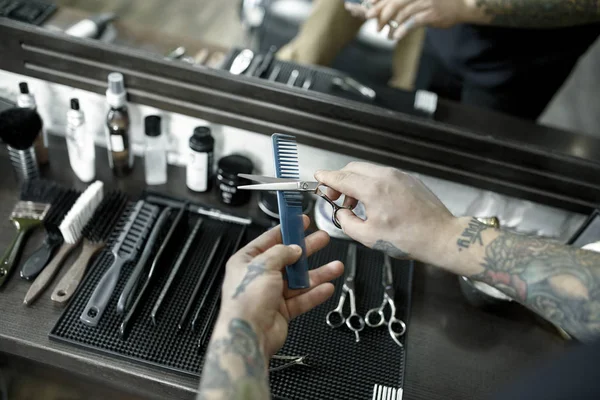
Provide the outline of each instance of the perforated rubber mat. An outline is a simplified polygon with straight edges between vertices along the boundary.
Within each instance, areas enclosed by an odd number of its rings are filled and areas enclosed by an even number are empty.
[[[157,318],[156,327],[150,321],[150,312],[165,282],[187,234],[199,216],[188,213],[187,232],[183,229],[176,240],[173,259],[161,269],[159,277],[125,341],[118,334],[122,318],[116,311],[117,300],[135,263],[126,265],[110,303],[97,327],[89,327],[80,322],[80,316],[93,290],[113,259],[108,250],[103,251],[92,266],[82,284],[50,334],[50,338],[92,350],[184,374],[198,376],[201,371],[202,359],[205,349],[196,350],[200,332],[192,332],[190,322],[196,310],[192,312],[185,329],[179,332],[177,325],[213,245],[221,233],[225,243],[233,244],[243,226],[205,218],[195,247],[188,256]],[[344,327],[331,329],[325,322],[326,313],[336,307],[343,283],[341,277],[336,283],[336,292],[332,298],[316,309],[292,321],[287,342],[279,355],[306,355],[310,367],[298,366],[271,373],[271,387],[274,398],[294,400],[335,399],[371,399],[374,384],[397,388],[402,388],[405,360],[405,353],[389,336],[386,327],[374,328],[366,327],[360,334],[360,342],[356,344],[354,333]],[[381,305],[383,293],[380,281],[383,256],[379,253],[359,246],[357,256],[356,292],[358,313],[364,317],[368,309]],[[396,293],[397,317],[405,321],[410,328],[408,320],[413,267],[411,262],[395,261],[393,265]],[[345,260],[348,242],[333,239],[328,247],[309,259],[312,268],[336,259]],[[217,299],[212,296],[200,316],[201,328],[208,319],[207,311]],[[260,234],[263,228],[252,226],[248,229],[246,241]],[[349,312],[349,301],[346,300],[345,315]]]

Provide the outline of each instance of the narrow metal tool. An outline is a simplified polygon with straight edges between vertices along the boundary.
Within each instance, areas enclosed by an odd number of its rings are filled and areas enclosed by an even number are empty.
[[[332,84],[337,87],[345,91],[350,92],[354,92],[361,95],[371,101],[376,98],[376,92],[372,89],[362,84],[350,77],[334,77],[332,80]]]
[[[298,78],[300,73],[299,72],[298,70],[293,70],[291,73],[289,78],[287,82],[287,86],[289,86],[294,87]]]
[[[302,86],[302,89],[306,90],[310,90],[313,85],[314,80],[316,75],[315,71],[311,71],[308,76],[305,80]]]
[[[277,51],[277,47],[275,46],[271,46],[266,54],[262,60],[262,61],[255,74],[256,77],[260,78],[264,77],[263,76],[268,70],[271,66],[275,57],[275,55]]]
[[[178,274],[180,269],[197,237],[203,222],[202,218],[198,220],[187,239],[182,249],[179,253],[177,260],[171,271],[167,280],[151,312],[151,319],[154,325],[156,325],[156,317],[174,281]]]
[[[210,253],[205,263],[204,264],[203,269],[197,282],[192,294],[189,299],[183,314],[180,320],[179,325],[184,326],[191,311],[191,310],[195,303],[198,296],[199,292],[203,285],[209,270],[211,269],[211,266],[223,237],[223,235],[220,235],[214,244]]]
[[[215,296],[218,299],[213,304],[209,310],[207,320],[203,327],[199,337],[197,348],[198,352],[206,345],[209,338],[209,333],[215,322],[218,315],[218,311],[220,306],[221,300],[221,287],[218,287]]]
[[[172,247],[171,245],[182,221],[187,209],[187,203],[183,204],[179,203],[179,210],[172,223],[167,234],[158,250],[149,270],[144,283],[135,300],[123,320],[119,329],[119,333],[124,340],[127,336],[132,324],[142,310],[144,302],[150,293],[152,286],[158,275],[160,268],[168,264],[165,259],[171,255]],[[148,196],[145,200],[150,200]]]
[[[192,322],[192,331],[195,331],[198,323],[200,314],[204,307],[206,302],[212,293],[214,286],[218,283],[222,281],[222,270],[226,261],[226,256],[229,255],[229,250],[228,248],[223,252],[223,256],[217,265],[217,268],[214,272],[210,279],[206,289],[203,294],[200,301]],[[234,254],[238,251],[242,241],[244,239],[246,231],[246,226],[244,226],[241,231],[232,249],[231,254]],[[179,329],[183,329],[183,325],[180,322]]]
[[[268,80],[271,81],[275,82],[277,79],[279,75],[281,70],[281,66],[277,64],[278,65],[275,65],[270,75],[269,74]]]
[[[253,60],[251,64],[245,73],[246,76],[254,76],[257,70],[260,66],[264,57],[261,55],[256,55]]]
[[[270,359],[281,361],[288,361],[281,365],[274,367],[269,368],[269,372],[274,372],[284,370],[297,365],[307,367],[311,367],[311,365],[305,362],[308,356],[291,356],[279,355],[275,355]]]

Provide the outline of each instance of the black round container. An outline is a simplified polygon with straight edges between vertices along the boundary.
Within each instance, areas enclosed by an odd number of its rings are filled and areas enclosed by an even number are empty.
[[[252,184],[249,180],[237,177],[239,173],[247,174],[251,174],[253,170],[253,164],[249,158],[239,155],[231,155],[221,158],[218,163],[217,180],[218,191],[220,200],[225,204],[232,206],[239,206],[245,204],[249,201],[251,195],[251,191],[245,190],[238,190],[237,187],[243,185]]]

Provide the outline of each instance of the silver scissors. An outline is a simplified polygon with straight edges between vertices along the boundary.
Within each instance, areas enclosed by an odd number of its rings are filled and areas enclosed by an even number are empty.
[[[244,190],[273,191],[288,191],[307,192],[315,194],[319,196],[329,203],[333,208],[332,221],[337,228],[341,229],[341,226],[337,218],[337,212],[343,209],[353,210],[353,206],[347,207],[339,206],[324,193],[319,189],[322,185],[321,183],[313,181],[301,181],[293,179],[269,177],[257,175],[243,174],[238,174],[239,177],[260,183],[256,184],[238,186],[237,189]]]
[[[333,328],[337,328],[342,326],[345,323],[349,329],[355,333],[356,338],[356,342],[360,342],[359,333],[364,329],[365,323],[362,317],[356,311],[355,287],[354,283],[356,274],[356,245],[352,243],[348,248],[346,264],[348,269],[348,272],[343,285],[342,292],[337,307],[326,315],[326,321],[329,326]],[[346,319],[343,315],[343,308],[347,295],[349,295],[350,301],[350,314]]]
[[[401,347],[403,346],[399,339],[406,331],[406,324],[401,320],[396,318],[396,308],[394,300],[395,292],[393,285],[392,269],[390,256],[384,255],[384,263],[382,275],[382,283],[384,290],[383,300],[380,307],[369,310],[365,317],[366,324],[370,327],[379,327],[386,323],[391,338]],[[386,305],[389,305],[391,313],[389,319],[386,319],[384,312]]]

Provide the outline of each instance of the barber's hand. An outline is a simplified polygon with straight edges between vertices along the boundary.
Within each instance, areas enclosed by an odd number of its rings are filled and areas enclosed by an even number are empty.
[[[441,202],[421,181],[410,175],[393,168],[388,168],[366,163],[352,162],[339,171],[318,171],[315,175],[316,179],[328,187],[327,195],[335,201],[342,193],[346,196],[344,206],[354,205],[357,200],[364,204],[367,215],[367,221],[362,220],[349,210],[341,210],[336,214],[345,234],[373,249],[382,251],[395,258],[412,258],[429,262],[433,254],[441,254],[442,243],[447,243],[447,230],[451,228],[455,219]]]
[[[243,319],[252,325],[263,347],[264,353],[268,359],[282,347],[287,337],[289,321],[326,301],[334,293],[334,286],[328,282],[343,274],[343,264],[339,261],[334,261],[310,272],[310,288],[303,290],[289,290],[281,272],[286,265],[291,265],[301,257],[301,247],[282,245],[281,231],[278,225],[251,242],[231,257],[227,264],[226,273],[223,285],[220,320],[224,324],[234,318]],[[329,237],[326,232],[319,231],[308,236],[305,241],[307,257],[329,244]],[[309,224],[309,218],[304,216],[305,229]]]
[[[439,28],[447,28],[459,23],[467,21],[467,16],[471,10],[467,0],[372,0],[373,5],[365,14],[366,18],[377,18],[379,30],[382,30],[390,21],[394,21],[398,24],[397,28],[390,31],[390,37],[399,40],[412,30],[419,27],[428,26]]]

